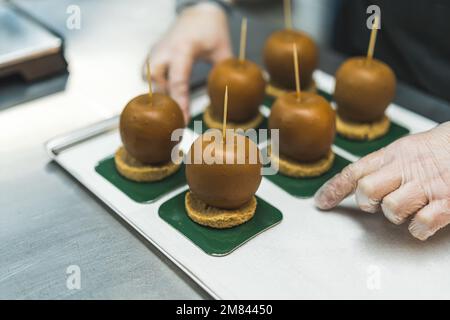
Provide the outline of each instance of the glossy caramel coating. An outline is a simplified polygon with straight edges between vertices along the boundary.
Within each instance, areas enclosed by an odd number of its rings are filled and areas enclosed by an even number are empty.
[[[312,82],[312,75],[318,64],[318,50],[316,45],[312,39],[304,33],[296,30],[282,30],[272,33],[266,41],[263,52],[264,58],[264,63],[270,76],[271,83],[278,87],[295,90],[295,78],[293,56],[293,44],[295,43],[297,47],[299,59],[299,70],[301,83],[304,88],[309,87]]]
[[[172,131],[185,127],[183,115],[177,103],[167,95],[158,93],[154,93],[151,100],[147,93],[134,98],[126,105],[120,117],[120,133],[123,144],[128,153],[143,164],[156,165],[166,163],[171,160],[171,151],[178,141],[171,141]]]
[[[202,201],[211,206],[224,209],[236,209],[242,206],[252,199],[260,184],[262,178],[261,173],[261,156],[258,148],[256,144],[246,137],[239,135],[233,134],[234,142],[230,142],[227,134],[227,142],[224,142],[221,138],[217,144],[214,139],[205,134],[198,138],[193,144],[187,156],[191,163],[186,163],[186,178],[191,191]],[[216,158],[222,160],[222,164],[210,162],[208,158],[208,154],[214,154]],[[195,157],[195,153],[201,150],[198,163],[194,163]],[[238,157],[243,160],[239,163],[237,161]],[[253,156],[249,156],[251,151]]]
[[[277,99],[274,104],[269,119],[269,129],[279,129],[279,136],[280,140],[279,147],[280,154],[299,162],[314,162],[326,157],[329,152],[335,136],[335,113],[328,101],[316,94],[304,92],[301,93],[301,98],[299,101],[295,92],[290,92]]]
[[[347,60],[341,65],[336,74],[336,83],[334,96],[337,106],[337,112],[342,118],[350,121],[367,123],[378,121],[383,117],[386,109],[393,100],[395,95],[396,85],[396,79],[395,75],[389,66],[382,62],[374,59],[369,61],[364,57],[355,57]]]
[[[214,66],[209,75],[207,84],[208,92],[211,102],[211,109],[213,117],[220,121],[223,119],[224,93],[225,87],[228,86],[228,113],[227,117],[228,121],[237,123],[242,122],[246,122],[256,117],[265,95],[265,81],[261,69],[254,63],[248,60],[241,61],[235,58],[231,58],[221,62]]]

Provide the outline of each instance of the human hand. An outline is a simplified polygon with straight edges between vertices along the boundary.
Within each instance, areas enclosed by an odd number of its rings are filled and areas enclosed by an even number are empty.
[[[197,5],[184,9],[172,27],[152,49],[150,54],[150,58],[152,69],[152,78],[155,82],[158,90],[169,93],[173,99],[177,101],[181,108],[185,117],[186,124],[189,120],[189,81],[193,63],[198,59],[203,59],[212,63],[216,63],[232,56],[232,52],[227,18],[226,14],[218,5],[211,3],[202,3]]]
[[[415,237],[424,241],[437,231],[450,223],[450,121],[429,131],[402,138],[382,149],[371,154],[348,166],[339,174],[326,183],[315,195],[315,202],[317,207],[324,210],[331,209],[337,205],[346,197],[354,192],[357,204],[364,211],[374,213],[382,210],[387,219],[395,224],[400,224],[406,221],[409,217],[414,216],[409,226],[410,233]]]

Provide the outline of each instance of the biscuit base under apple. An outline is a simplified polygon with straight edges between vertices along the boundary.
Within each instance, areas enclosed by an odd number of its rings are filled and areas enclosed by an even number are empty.
[[[355,140],[366,141],[370,141],[385,135],[389,130],[390,126],[390,122],[389,117],[385,116],[380,120],[375,122],[369,123],[360,123],[352,122],[343,119],[337,115],[336,120],[336,131],[341,135],[347,138]]]
[[[270,152],[269,148],[270,156],[272,161],[278,162],[279,172],[284,175],[296,178],[301,178],[316,177],[321,175],[328,171],[332,166],[334,162],[335,155],[331,149],[326,157],[315,162],[305,163],[301,163],[280,154],[276,156]]]
[[[119,173],[126,178],[138,182],[150,182],[159,181],[175,173],[180,168],[180,164],[176,164],[171,161],[167,163],[163,164],[159,166],[147,165],[140,162],[134,158],[127,152],[122,145],[117,151],[114,158],[116,167]]]
[[[237,209],[223,209],[210,206],[198,198],[191,191],[187,191],[185,198],[185,206],[188,216],[196,223],[213,228],[222,229],[234,227],[242,224],[250,220],[254,216],[257,205],[257,201],[254,195],[251,200],[239,208]]]
[[[233,130],[240,129],[245,130],[258,128],[264,119],[263,115],[258,111],[257,115],[252,119],[245,122],[240,123],[227,121],[227,129],[235,129]],[[203,114],[203,120],[208,127],[212,129],[222,129],[223,124],[222,120],[218,120],[214,118],[211,111],[211,107],[209,105],[205,110]]]
[[[295,91],[296,90],[292,90],[278,87],[273,84],[269,83],[266,87],[266,94],[272,97],[277,98],[286,93],[289,92]],[[314,80],[312,80],[310,84],[307,88],[302,88],[302,91],[313,93],[317,93],[317,89],[316,84]]]

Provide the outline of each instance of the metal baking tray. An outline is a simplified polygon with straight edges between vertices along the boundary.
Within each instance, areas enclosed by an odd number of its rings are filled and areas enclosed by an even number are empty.
[[[349,298],[450,298],[450,285],[444,284],[450,265],[450,256],[448,252],[450,233],[444,232],[425,242],[420,242],[409,235],[406,225],[394,226],[380,214],[365,214],[356,209],[353,198],[346,199],[341,206],[330,212],[322,212],[314,208],[312,199],[300,199],[291,196],[264,177],[257,194],[283,212],[283,221],[278,225],[262,233],[229,255],[220,257],[207,255],[169,225],[158,217],[158,209],[160,205],[186,188],[175,190],[153,203],[137,203],[130,199],[93,170],[100,160],[114,153],[120,144],[118,129],[118,116],[84,128],[52,139],[46,145],[49,156],[171,260],[211,295],[216,299]],[[437,124],[394,104],[388,107],[388,115],[398,123],[408,128],[412,133],[428,130]],[[314,76],[319,88],[330,94],[334,88],[334,77],[317,70]],[[192,108],[194,114],[207,105],[208,99],[203,91],[193,95]],[[187,130],[180,148],[187,150],[195,137],[192,131]],[[358,158],[334,146],[335,152],[353,161]]]

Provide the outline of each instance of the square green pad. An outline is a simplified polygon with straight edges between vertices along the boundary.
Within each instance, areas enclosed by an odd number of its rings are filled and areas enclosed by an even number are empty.
[[[320,176],[316,177],[306,178],[295,178],[283,175],[280,173],[273,175],[265,175],[264,177],[268,179],[281,188],[293,196],[303,198],[307,198],[312,197],[321,186],[327,181],[342,170],[346,166],[351,163],[349,161],[339,155],[335,154],[335,159],[333,164],[329,171]],[[264,149],[264,155],[266,152]]]
[[[264,231],[280,223],[282,219],[282,214],[279,210],[257,196],[257,206],[255,214],[253,218],[244,224],[228,229],[216,229],[200,225],[192,221],[188,216],[185,209],[185,196],[188,191],[184,191],[162,204],[159,209],[159,216],[170,225],[180,232],[192,242],[206,253],[213,256],[223,256],[230,253]]]
[[[370,141],[361,141],[353,140],[349,139],[337,134],[335,139],[334,144],[347,151],[357,156],[361,157],[380,149],[388,145],[398,139],[408,134],[409,130],[403,127],[391,120],[391,125],[388,132],[383,136],[377,139]],[[267,96],[266,97],[263,104],[270,108],[275,100],[273,97]],[[332,95],[329,94],[318,89],[318,93],[326,99],[331,102],[332,100]]]
[[[186,184],[185,171],[185,166],[181,165],[180,169],[172,175],[160,181],[152,182],[136,182],[128,179],[120,175],[115,166],[114,156],[109,157],[100,161],[94,169],[98,173],[133,200],[140,203],[150,203],[155,201],[164,195]]]
[[[405,135],[409,134],[409,130],[399,125],[391,120],[391,124],[389,129],[387,133],[383,136],[374,140],[368,141],[361,141],[353,140],[349,139],[337,134],[335,138],[334,144],[345,150],[346,150],[355,155],[361,157],[378,150],[390,144]]]

